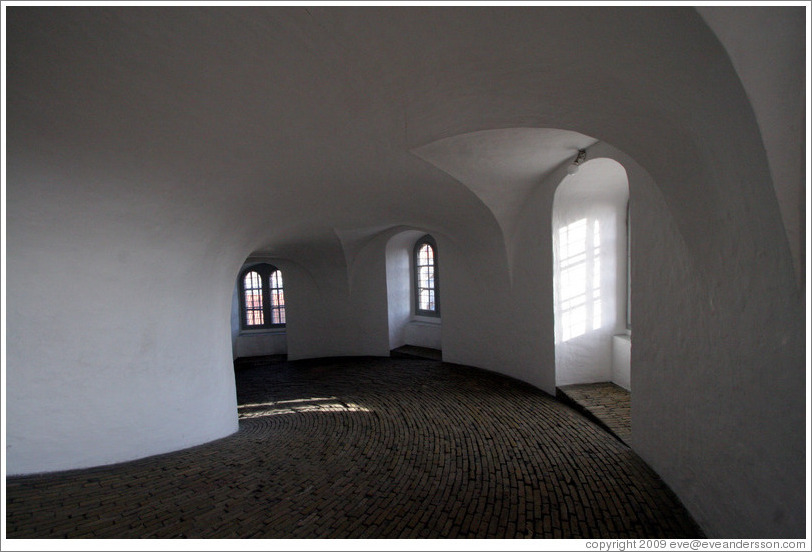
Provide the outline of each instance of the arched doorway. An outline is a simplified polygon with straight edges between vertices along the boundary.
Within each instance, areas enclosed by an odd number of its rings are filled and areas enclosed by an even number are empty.
[[[630,438],[631,344],[628,267],[629,263],[628,216],[629,194],[628,178],[622,165],[612,159],[601,158],[583,162],[560,183],[554,197],[552,224],[553,248],[556,379],[556,388],[588,411],[608,413],[610,429],[622,439]]]

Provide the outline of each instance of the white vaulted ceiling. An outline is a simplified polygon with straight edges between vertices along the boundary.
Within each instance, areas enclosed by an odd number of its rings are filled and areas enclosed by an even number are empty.
[[[305,243],[315,254],[340,257],[334,229],[371,228],[401,223],[477,234],[483,224],[505,226],[523,195],[555,167],[598,138],[646,161],[646,168],[656,176],[660,165],[680,160],[696,165],[690,122],[681,111],[706,100],[702,86],[710,68],[697,63],[690,48],[673,48],[685,36],[669,31],[669,17],[692,20],[697,38],[712,36],[691,10],[570,9],[426,8],[135,8],[123,9],[21,10],[8,26],[19,47],[9,51],[9,125],[16,162],[37,166],[41,157],[56,152],[80,174],[90,165],[111,177],[86,179],[74,193],[87,193],[91,202],[123,184],[143,201],[193,217],[210,217],[239,232],[246,250],[299,250]],[[668,153],[656,143],[668,135]]]
[[[551,217],[554,192],[579,148],[587,148],[589,160],[608,157],[628,174],[633,220],[633,261],[635,450],[653,466],[713,536],[796,536],[803,523],[803,322],[797,270],[804,217],[797,207],[803,194],[802,79],[803,8],[770,8],[770,15],[679,7],[371,7],[5,6],[8,345],[7,462],[11,473],[61,470],[123,461],[212,441],[237,430],[229,314],[238,271],[248,256],[280,263],[291,311],[285,334],[293,357],[388,354],[386,240],[408,229],[436,236],[443,274],[443,355],[450,361],[498,371],[555,393]],[[783,78],[762,79],[763,66]]]

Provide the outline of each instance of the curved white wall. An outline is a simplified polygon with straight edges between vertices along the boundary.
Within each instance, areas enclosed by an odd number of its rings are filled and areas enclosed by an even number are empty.
[[[808,106],[808,92],[805,88],[806,74],[805,54],[808,50],[808,11],[801,6],[792,6],[779,10],[766,6],[734,7],[702,6],[696,8],[724,46],[746,91],[756,116],[769,162],[772,180],[801,289],[805,288],[806,253],[804,225],[806,210],[807,163],[808,148],[803,117],[799,116]]]
[[[87,175],[78,167],[52,177],[44,170],[26,170],[11,160],[8,177],[15,183],[8,189],[7,340],[7,472],[11,474],[50,471],[117,462],[195,445],[227,435],[237,430],[236,402],[228,334],[234,258],[228,251],[229,243],[208,230],[180,228],[174,208],[124,193],[120,203],[109,200],[108,189],[87,190]]]
[[[633,305],[635,327],[633,428],[636,450],[669,484],[711,537],[801,537],[804,528],[805,422],[804,320],[787,235],[764,143],[772,150],[790,133],[755,111],[740,79],[751,55],[732,60],[695,10],[686,8],[240,8],[7,8],[7,272],[7,457],[9,474],[104,464],[172,450],[228,434],[237,427],[229,332],[235,273],[250,253],[287,259],[288,357],[389,354],[386,242],[398,228],[426,228],[437,240],[442,259],[443,359],[497,371],[555,392],[552,220],[553,195],[578,147],[619,162],[627,170],[634,222]],[[780,101],[786,87],[781,80],[754,103]]]
[[[391,238],[386,245],[387,297],[389,333],[389,348],[393,350],[406,344],[406,328],[411,317],[411,282],[409,244],[413,244],[423,234],[417,231],[410,231],[402,233]]]
[[[583,163],[575,174],[568,175],[556,189],[552,213],[554,287],[555,301],[556,385],[613,381],[613,336],[625,330],[626,266],[626,211],[629,195],[626,174],[622,166],[610,159],[595,159]]]

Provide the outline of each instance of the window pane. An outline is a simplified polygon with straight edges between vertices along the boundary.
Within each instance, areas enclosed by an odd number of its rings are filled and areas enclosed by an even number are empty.
[[[433,265],[434,254],[433,249],[430,245],[425,244],[419,249],[418,256],[418,266],[428,266]]]
[[[271,295],[271,324],[285,324],[285,305],[282,276],[281,271],[277,270],[272,273],[270,277]]]
[[[243,284],[244,290],[244,301],[245,307],[246,325],[260,325],[264,323],[263,317],[262,282],[260,275],[255,271],[251,271],[245,275]]]
[[[417,250],[415,262],[416,279],[417,307],[419,310],[430,311],[436,311],[435,288],[435,252],[433,247],[427,243],[423,243]]]
[[[253,270],[245,275],[244,282],[244,289],[247,290],[251,289],[255,289],[262,290],[262,284],[261,279],[258,273]]]
[[[264,323],[264,318],[262,310],[246,310],[246,325],[260,325]]]
[[[247,290],[245,299],[246,308],[262,308],[262,297],[261,292],[254,290]]]
[[[420,292],[419,308],[422,310],[428,310],[430,307],[430,291],[426,289],[422,289]]]

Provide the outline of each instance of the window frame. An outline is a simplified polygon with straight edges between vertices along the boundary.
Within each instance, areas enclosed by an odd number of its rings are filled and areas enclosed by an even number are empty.
[[[426,234],[415,242],[412,253],[412,269],[413,291],[414,315],[421,316],[440,318],[440,282],[438,256],[438,249],[436,241],[431,235]],[[434,287],[433,286],[435,310],[420,309],[420,291],[418,271],[419,267],[418,262],[418,256],[420,249],[425,245],[432,247],[433,253]]]
[[[631,222],[630,199],[626,205],[626,262],[626,297],[625,320],[625,324],[627,332],[631,333],[631,318],[632,314],[631,309],[632,308],[631,301],[631,230]]]
[[[282,290],[282,297],[284,303],[284,277],[281,270],[277,267],[268,263],[257,263],[244,267],[241,271],[238,278],[238,289],[240,312],[240,331],[248,331],[278,329],[286,328],[286,303],[281,309],[285,314],[285,323],[272,323],[274,308],[271,301],[272,290],[271,285],[271,277],[277,271],[283,276],[281,288],[273,288]],[[245,292],[245,278],[251,271],[259,274],[262,291],[262,302],[263,324],[247,325],[247,310]]]

